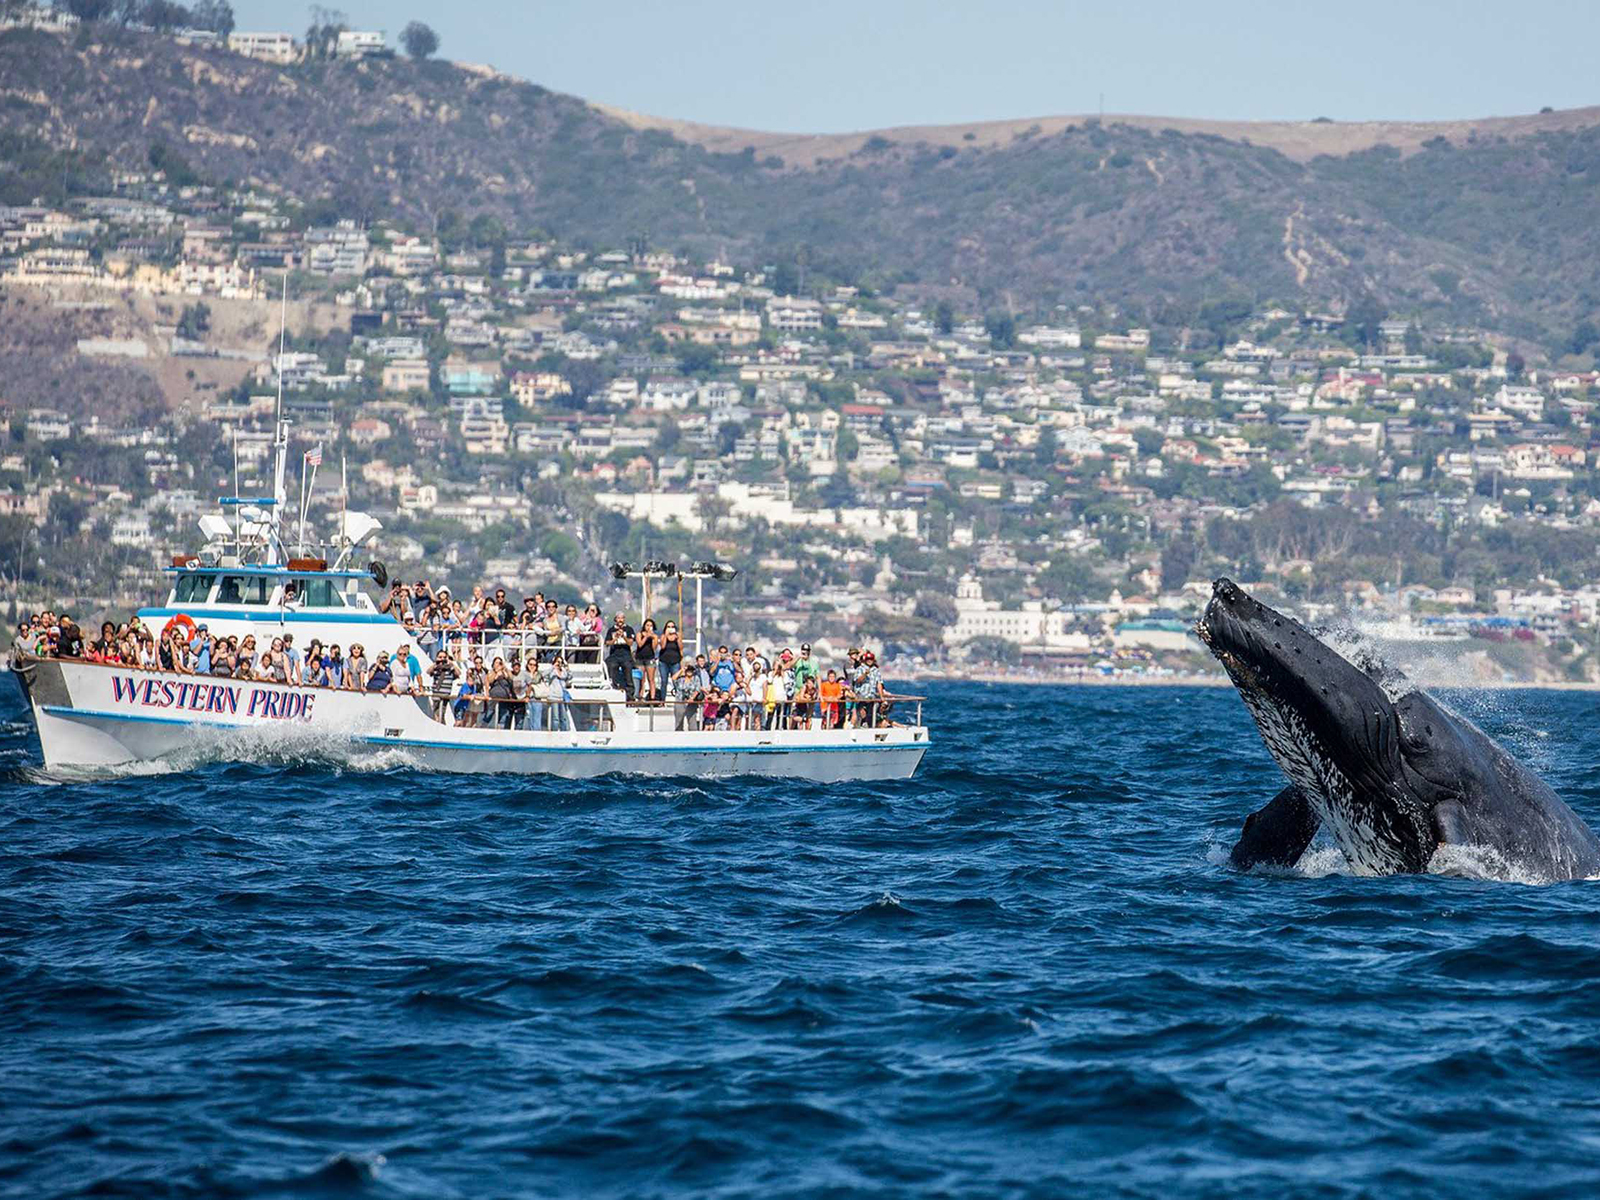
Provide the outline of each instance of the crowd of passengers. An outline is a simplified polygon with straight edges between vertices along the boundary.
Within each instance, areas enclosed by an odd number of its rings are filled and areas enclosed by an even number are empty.
[[[89,638],[68,615],[45,611],[20,624],[16,644],[38,657],[64,657],[186,674],[429,697],[435,720],[467,727],[572,729],[572,663],[602,663],[610,682],[633,703],[670,703],[679,710],[679,726],[694,729],[786,729],[868,727],[891,724],[889,696],[873,651],[851,648],[844,668],[820,668],[808,642],[764,656],[753,646],[689,655],[675,621],[646,618],[637,630],[618,612],[607,626],[597,605],[562,605],[539,594],[525,598],[520,612],[506,600],[504,589],[475,589],[471,609],[450,600],[450,591],[419,581],[410,588],[398,583],[379,607],[402,622],[412,640],[370,657],[361,643],[326,645],[312,638],[302,652],[290,631],[268,637],[213,636],[205,623],[170,622],[158,632],[135,617],[124,623],[103,622],[98,637]],[[457,609],[476,615],[461,623]]]

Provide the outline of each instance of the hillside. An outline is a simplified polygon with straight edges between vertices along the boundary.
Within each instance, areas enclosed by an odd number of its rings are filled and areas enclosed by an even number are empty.
[[[776,133],[702,124],[642,114],[598,103],[595,108],[635,128],[663,130],[682,140],[717,152],[738,152],[748,145],[762,155],[779,154],[792,166],[813,166],[856,153],[874,136],[896,142],[987,149],[1005,146],[1021,134],[1049,137],[1092,122],[1146,130],[1216,137],[1273,150],[1302,163],[1323,155],[1342,156],[1388,145],[1406,154],[1418,152],[1426,142],[1441,137],[1458,145],[1481,138],[1518,138],[1540,133],[1572,132],[1600,123],[1600,106],[1516,116],[1433,122],[1304,120],[1300,121],[1229,121],[1128,114],[1058,115],[944,125],[910,126],[831,134]]]
[[[871,283],[963,284],[994,305],[1116,300],[1181,324],[1207,299],[1272,297],[1296,304],[1348,303],[1370,293],[1390,310],[1478,324],[1561,346],[1576,322],[1600,310],[1600,109],[1447,124],[1213,123],[1140,117],[1067,118],[810,138],[712,129],[612,112],[478,67],[396,60],[278,67],[129,31],[92,29],[71,40],[24,30],[0,36],[0,203],[103,190],[109,168],[144,168],[152,153],[179,156],[203,179],[242,181],[304,199],[325,215],[398,216],[428,227],[491,213],[513,228],[545,227],[567,239],[616,244],[632,238],[756,262],[799,257],[818,270]]]

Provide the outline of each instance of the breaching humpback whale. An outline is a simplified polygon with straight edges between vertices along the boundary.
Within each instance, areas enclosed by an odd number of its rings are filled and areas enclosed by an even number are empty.
[[[1290,866],[1297,862],[1320,828],[1326,828],[1356,873],[1374,875],[1424,871],[1440,845],[1480,846],[1499,856],[1510,869],[1534,878],[1557,880],[1600,876],[1600,838],[1548,786],[1469,721],[1450,711],[1381,663],[1352,664],[1296,621],[1251,598],[1228,579],[1219,579],[1197,627],[1198,635],[1220,661],[1249,709],[1269,751],[1291,781],[1271,802],[1248,818],[1231,860],[1242,869],[1261,862]]]

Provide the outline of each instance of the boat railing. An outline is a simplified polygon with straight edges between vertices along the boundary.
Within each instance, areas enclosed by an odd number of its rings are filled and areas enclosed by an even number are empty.
[[[420,625],[414,622],[404,622],[401,628],[419,645],[430,649],[431,653],[442,647],[448,651],[494,651],[502,654],[514,652],[524,656],[531,652],[539,661],[553,661],[558,655],[569,663],[598,665],[602,659],[602,647],[596,642],[590,643],[586,636],[575,642],[569,635],[552,636],[540,630],[513,628],[490,630],[464,628],[460,626]]]
[[[475,727],[544,731],[615,729],[615,714],[619,709],[634,715],[637,732],[677,731],[697,732],[706,727],[699,722],[706,702],[679,698],[663,700],[621,700],[601,698],[497,698],[482,692],[446,696],[417,695],[420,703],[429,708],[432,718],[443,723],[442,712],[447,708],[459,724],[469,714]],[[745,730],[794,731],[794,720],[804,721],[803,730],[904,727],[923,728],[923,706],[926,696],[887,693],[872,699],[846,697],[837,702],[789,701],[768,710],[764,701],[746,698],[725,701]],[[904,704],[914,705],[912,721],[906,722],[892,719]]]

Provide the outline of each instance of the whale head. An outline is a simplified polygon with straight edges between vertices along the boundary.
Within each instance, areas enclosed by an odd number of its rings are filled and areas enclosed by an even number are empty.
[[[1439,842],[1431,816],[1434,806],[1458,793],[1457,767],[1467,756],[1449,751],[1460,734],[1454,718],[1397,673],[1374,661],[1356,665],[1295,620],[1252,598],[1230,580],[1219,579],[1196,631],[1222,664],[1254,718],[1269,751],[1292,782],[1302,790],[1356,872],[1378,874],[1424,870]]]

